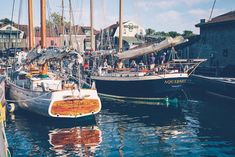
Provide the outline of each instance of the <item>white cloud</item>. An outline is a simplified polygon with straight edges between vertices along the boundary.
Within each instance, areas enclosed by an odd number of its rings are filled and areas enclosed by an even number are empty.
[[[162,9],[166,9],[165,10],[170,8],[174,8],[178,6],[182,6],[186,5],[188,7],[192,7],[198,4],[206,3],[211,1],[212,3],[212,0],[147,0],[149,1],[145,0],[136,0],[136,6],[145,10],[156,8]]]
[[[198,33],[198,27],[197,29],[194,25],[196,24],[197,20],[198,19],[192,18],[185,18],[185,14],[175,10],[171,10],[169,11],[163,12],[156,14],[151,22],[145,25],[146,28],[153,28],[157,31],[163,31],[167,32],[172,31],[176,31],[180,33],[183,33],[184,30],[191,30],[195,32],[196,33]]]
[[[171,0],[167,1],[163,0],[155,1],[151,0],[147,1],[141,0],[137,0],[136,2],[136,6],[141,8],[145,10],[156,8],[164,9],[168,9],[176,5],[178,3],[175,1]]]

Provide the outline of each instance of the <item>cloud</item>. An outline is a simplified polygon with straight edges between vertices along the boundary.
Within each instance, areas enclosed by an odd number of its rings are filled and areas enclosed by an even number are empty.
[[[136,6],[145,10],[147,10],[155,8],[166,10],[166,9],[175,8],[180,6],[184,6],[185,5],[190,8],[196,6],[194,5],[201,4],[210,2],[213,0],[147,0],[149,1],[143,0],[136,0]]]
[[[175,1],[171,0],[167,1],[163,0],[156,1],[150,0],[149,1],[137,0],[136,2],[136,6],[141,8],[145,10],[156,8],[164,9],[168,9],[176,5],[178,3]]]
[[[202,18],[208,19],[210,15],[211,11],[210,9],[192,9],[188,11],[189,14],[195,18],[200,19],[204,19]],[[213,17],[220,15],[226,12],[228,12],[224,9],[214,9],[212,16]]]

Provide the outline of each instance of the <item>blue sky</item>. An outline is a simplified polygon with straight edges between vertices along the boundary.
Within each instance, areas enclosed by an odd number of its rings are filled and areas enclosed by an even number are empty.
[[[199,20],[203,18],[208,19],[210,14],[211,8],[214,0],[124,0],[124,20],[132,20],[140,24],[145,28],[152,28],[158,31],[174,31],[181,32],[184,30],[191,30],[198,34],[199,30],[194,25],[199,22]],[[110,25],[114,23],[118,20],[118,12],[119,0],[94,0],[94,24],[97,29],[103,28]],[[72,0],[73,7],[74,13],[75,24],[85,25],[89,25],[89,0]],[[235,0],[217,0],[214,11],[213,17],[230,11],[235,10]],[[1,3],[0,8],[0,18],[11,18],[11,13],[13,0],[0,0]],[[47,0],[47,8],[48,16],[52,12],[61,12],[61,0]],[[22,0],[23,4],[20,19],[20,24],[27,24],[27,0]],[[40,25],[39,14],[40,13],[39,4],[40,0],[34,0],[34,9],[35,25]],[[19,13],[19,6],[20,0],[16,0],[16,2],[13,21],[18,21]],[[68,0],[64,0],[66,5],[65,12],[68,17]]]

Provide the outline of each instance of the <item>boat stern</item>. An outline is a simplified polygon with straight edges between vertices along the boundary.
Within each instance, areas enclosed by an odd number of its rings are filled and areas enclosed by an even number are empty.
[[[76,118],[93,115],[98,113],[101,109],[101,102],[96,90],[90,89],[81,89],[80,92],[78,90],[74,91],[62,91],[53,93],[52,101],[50,106],[49,109],[49,114],[51,117],[70,118]]]

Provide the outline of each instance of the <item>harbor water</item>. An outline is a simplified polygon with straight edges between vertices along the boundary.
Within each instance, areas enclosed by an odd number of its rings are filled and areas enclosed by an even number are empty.
[[[13,156],[101,156],[129,156],[127,157],[145,156],[235,156],[235,103],[229,102],[204,95],[196,97],[189,95],[187,100],[171,104],[147,105],[139,103],[125,102],[113,100],[102,99],[102,111],[94,117],[89,117],[88,119],[72,120],[67,120],[49,119],[20,110],[8,116],[6,131],[9,144],[13,152]]]

